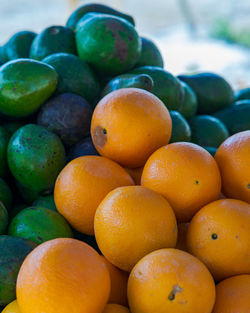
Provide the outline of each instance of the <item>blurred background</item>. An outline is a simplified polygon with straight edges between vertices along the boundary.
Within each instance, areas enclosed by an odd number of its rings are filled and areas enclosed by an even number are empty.
[[[165,60],[165,68],[174,74],[198,71],[213,71],[222,75],[232,83],[235,89],[242,88],[250,85],[250,0],[244,0],[137,0],[100,0],[95,2],[104,3],[131,14],[135,17],[138,32],[142,35],[152,39],[159,45]],[[64,25],[69,15],[77,6],[94,1],[78,0],[0,0],[0,45],[4,44],[13,33],[22,30],[32,30],[39,32],[49,25]]]

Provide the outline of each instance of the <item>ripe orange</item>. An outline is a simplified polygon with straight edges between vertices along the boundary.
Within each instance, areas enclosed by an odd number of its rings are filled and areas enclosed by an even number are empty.
[[[211,203],[202,208],[192,219],[188,229],[187,242],[189,251],[206,264],[216,280],[220,280],[238,274],[250,274],[250,205],[244,201],[229,199],[223,199]]]
[[[125,307],[117,304],[107,304],[103,312],[101,313],[130,313],[128,309],[128,308]]]
[[[139,167],[144,165],[147,159],[155,150],[169,142],[171,134],[172,124],[171,118],[167,109],[161,100],[146,90],[134,88],[124,88],[112,92],[105,96],[97,105],[94,111],[91,124],[91,134],[94,145],[100,154],[111,159],[116,161],[124,166],[134,168]]]
[[[5,307],[3,311],[1,312],[4,313],[21,313],[20,309],[19,308],[18,304],[16,300],[13,301]]]
[[[250,275],[239,275],[224,280],[219,283],[216,287],[216,300],[214,308],[212,313],[237,313],[235,312],[244,313],[250,313]]]
[[[137,262],[144,256],[150,252],[165,247],[175,247],[177,236],[177,226],[175,217],[172,209],[168,202],[162,196],[151,190],[141,186],[129,186],[115,189],[106,196],[99,206],[96,212],[94,225],[96,239],[99,247],[104,256],[113,264],[119,268],[126,271],[130,271]]]
[[[120,186],[133,185],[134,183],[129,174],[119,165],[113,161],[99,156],[84,156],[75,159],[66,165],[59,175],[56,182],[54,194],[56,206],[58,210],[76,230],[90,235],[94,235],[94,217],[96,209],[105,196],[112,190]]]
[[[140,185],[141,183],[141,178],[143,170],[144,167],[141,167],[137,168],[125,168],[125,169],[130,175],[133,179],[135,183],[135,185]]]
[[[70,313],[101,313],[106,305],[110,292],[110,280],[109,273],[104,262],[95,250],[83,242],[73,239],[60,238],[48,241],[40,245],[31,252],[25,260],[20,270],[17,281],[17,300],[22,313]]]
[[[108,302],[109,303],[114,303],[126,306],[128,305],[127,295],[127,291],[128,273],[124,271],[122,271],[109,262],[105,257],[101,256],[103,260],[106,265],[110,275],[111,283],[111,289],[110,296]]]
[[[176,250],[177,249],[185,251],[188,251],[187,244],[187,233],[189,225],[189,223],[179,223],[178,226],[178,238],[176,246]]]
[[[227,197],[242,200],[250,203],[250,130],[241,132],[234,135],[225,140],[218,149],[215,155],[215,159],[219,166],[221,174],[222,180],[222,191]]]
[[[206,150],[195,144],[184,142],[180,142],[170,144],[159,149],[150,156],[145,165],[142,176],[142,185],[162,194],[169,202],[174,210],[179,222],[188,222],[196,212],[204,205],[219,198],[221,186],[221,180],[218,167],[214,159]]]
[[[175,249],[163,249],[152,252],[140,260],[133,269],[130,275],[128,285],[128,296],[130,308],[132,313],[145,313],[160,312],[183,313],[211,313],[215,299],[215,285],[211,275],[203,263],[188,253]]]

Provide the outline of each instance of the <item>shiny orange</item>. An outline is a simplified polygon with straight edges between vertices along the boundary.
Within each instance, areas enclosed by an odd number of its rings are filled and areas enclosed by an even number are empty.
[[[171,134],[172,122],[168,110],[160,99],[146,90],[134,88],[123,88],[110,93],[100,100],[94,111],[91,124],[91,134],[94,145],[100,154],[113,160],[126,167],[133,168],[139,167],[144,165],[147,159],[155,150],[169,142]]]
[[[135,185],[140,185],[141,183],[141,178],[143,170],[144,167],[141,167],[137,168],[125,168],[125,169],[130,175],[133,179],[135,183]]]
[[[218,163],[221,174],[222,180],[222,191],[228,198],[232,198],[241,200],[250,203],[250,130],[241,132],[234,135],[225,140],[218,149],[215,155],[215,159]]]
[[[223,199],[211,203],[202,208],[193,218],[190,223],[188,230],[187,241],[189,251],[205,263],[217,281],[238,274],[250,274],[250,205],[244,201],[229,199]]]
[[[105,196],[112,190],[120,186],[134,185],[134,183],[129,174],[119,165],[113,161],[103,157],[97,156],[85,156],[75,159],[67,164],[58,176],[55,186],[54,196],[57,209],[77,231],[90,235],[94,235],[94,217],[96,209]]]
[[[179,223],[178,226],[178,238],[176,246],[176,249],[179,249],[184,251],[188,251],[187,244],[187,233],[189,225],[189,223]]]
[[[99,254],[92,248],[83,242],[73,239],[60,238],[48,241],[40,245],[31,252],[25,260],[21,267],[17,281],[17,300],[22,313],[70,313],[101,313],[106,305],[110,292],[110,277],[106,266]]]
[[[119,269],[109,262],[105,257],[101,256],[103,260],[106,265],[110,275],[111,283],[111,289],[110,296],[108,302],[109,303],[114,303],[126,306],[128,305],[127,294],[128,273]]]
[[[205,265],[196,258],[186,252],[175,249],[163,249],[152,252],[140,260],[133,269],[130,275],[128,285],[128,296],[130,308],[132,313],[150,313],[155,312],[188,313],[211,313],[215,300],[215,285],[212,277]]]
[[[145,165],[142,176],[142,185],[162,194],[167,199],[174,210],[179,222],[188,222],[196,212],[204,205],[219,198],[221,187],[221,179],[218,167],[214,159],[206,150],[195,144],[184,142],[180,142],[170,144],[159,149],[151,155]]]
[[[214,308],[212,313],[237,313],[235,312],[244,313],[250,313],[250,275],[239,275],[224,280],[219,283],[216,287],[216,300]]]
[[[165,247],[175,247],[177,236],[177,228],[176,219],[172,209],[166,199],[150,189],[140,186],[129,186],[127,187],[119,187],[108,194],[100,204],[96,212],[94,225],[96,239],[99,247],[104,256],[113,264],[119,268],[126,271],[130,271],[137,262],[145,255],[157,249]]]
[[[103,312],[101,313],[130,313],[130,311],[125,307],[121,305],[115,304],[107,304]]]

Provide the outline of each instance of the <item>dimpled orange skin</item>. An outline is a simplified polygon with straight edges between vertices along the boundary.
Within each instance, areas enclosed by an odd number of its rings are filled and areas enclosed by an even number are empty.
[[[100,154],[106,157],[116,161],[125,167],[134,168],[143,166],[148,158],[155,150],[169,142],[172,128],[172,122],[168,110],[160,99],[146,90],[134,88],[123,88],[110,93],[100,100],[94,111],[91,124],[91,134],[94,145]]]
[[[178,238],[177,243],[175,248],[180,250],[187,251],[188,251],[187,244],[187,233],[189,225],[189,223],[179,223],[178,226]]]
[[[18,304],[16,300],[13,301],[6,306],[2,312],[3,313],[21,313],[21,312],[19,308]]]
[[[67,164],[58,176],[55,186],[54,196],[57,209],[76,230],[89,235],[94,235],[94,217],[96,209],[105,196],[112,190],[120,186],[134,185],[133,180],[127,172],[118,164],[113,161],[103,157],[97,156],[84,156],[76,159]]]
[[[108,302],[109,303],[114,303],[126,306],[128,305],[127,294],[128,273],[124,271],[122,271],[109,262],[105,257],[101,256],[103,260],[106,265],[110,275],[111,283],[111,289],[110,296]]]
[[[250,229],[250,205],[244,201],[229,199],[223,199],[211,203],[202,208],[193,218],[190,223],[188,230],[187,239],[188,250],[206,264],[212,274],[217,281],[238,274],[250,274],[250,237],[249,233]]]
[[[60,238],[46,242],[40,245],[31,252],[25,260],[20,270],[17,281],[17,300],[22,313],[59,313],[101,313],[106,305],[110,292],[110,276],[105,264],[98,253],[91,247],[83,242],[73,239]]]
[[[212,313],[237,313],[235,312],[244,313],[250,313],[250,275],[239,275],[224,280],[219,283],[216,287],[216,300],[214,308]]]
[[[114,190],[108,194],[99,206],[96,212],[94,225],[95,229],[95,234],[98,245],[103,255],[113,264],[119,268],[126,271],[131,271],[134,265],[145,255],[157,249],[168,247],[175,247],[177,239],[177,226],[175,217],[172,209],[168,202],[160,195],[151,190],[141,186],[131,186],[127,187],[121,187]]]
[[[178,222],[188,222],[199,209],[206,204],[219,198],[221,187],[221,179],[218,167],[214,159],[206,150],[195,144],[183,142],[179,142],[170,144],[159,149],[152,154],[147,161],[143,170],[141,184],[163,195],[169,202],[175,212]]]
[[[222,191],[228,198],[232,198],[241,200],[250,203],[250,130],[241,132],[234,135],[225,140],[218,149],[215,155],[215,159],[219,166],[221,174],[222,180]]]
[[[141,183],[141,178],[143,170],[144,167],[140,167],[138,168],[132,168],[134,169],[129,168],[125,168],[125,169],[130,175],[133,179],[135,183],[135,185],[140,185]]]
[[[101,313],[130,313],[130,311],[125,307],[121,305],[115,304],[107,304],[103,312]]]
[[[175,249],[161,249],[151,253],[140,260],[133,269],[130,275],[128,285],[128,296],[131,313],[153,313],[151,312],[164,313],[168,312],[175,313],[211,313],[215,299],[215,285],[211,275],[203,263],[191,255],[183,251]]]

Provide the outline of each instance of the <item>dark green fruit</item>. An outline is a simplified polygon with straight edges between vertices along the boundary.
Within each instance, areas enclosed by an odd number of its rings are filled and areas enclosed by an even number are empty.
[[[0,265],[1,263],[0,270],[0,305],[6,305],[12,301],[16,299],[16,282],[18,273],[23,262],[27,255],[34,249],[36,245],[32,242],[30,242],[21,238],[17,238],[9,236],[0,236]]]
[[[78,95],[73,94],[69,93],[65,93],[55,97],[51,99],[42,107],[38,116],[37,123],[45,127],[49,130],[57,134],[61,139],[66,146],[69,146],[76,143],[81,139],[89,135],[90,131],[90,126],[92,114],[92,108],[85,99]]]
[[[223,141],[224,141],[229,137],[229,133],[224,123],[219,120],[219,119],[212,116],[206,115],[197,115],[199,116],[195,116],[189,120],[190,128],[191,126],[192,136],[191,141],[201,146],[214,147],[219,147]]]
[[[171,142],[169,143],[185,141],[183,142],[189,142],[191,138],[191,130],[189,125],[185,118],[178,112],[176,111],[171,111],[169,112],[172,120],[172,133],[170,141]]]
[[[69,162],[74,159],[82,156],[89,155],[99,155],[93,144],[91,137],[92,136],[89,136],[76,143],[76,144],[71,147],[67,155],[67,162]]]
[[[179,79],[185,82],[192,88],[195,93],[197,97],[198,103],[198,113],[203,114],[210,114],[229,106],[233,103],[234,99],[234,93],[232,88],[228,82],[225,79],[218,75],[213,73],[199,73],[201,74],[189,75],[182,75],[178,76]]]
[[[242,100],[236,102],[229,107],[223,110],[219,111],[214,114],[214,116],[221,120],[224,123],[228,129],[231,135],[240,132],[250,129],[250,100]]]
[[[152,79],[149,75],[145,74],[124,74],[114,78],[110,81],[108,83],[105,87],[102,92],[102,96],[100,97],[103,97],[109,93],[118,89],[125,88],[137,88],[144,89],[151,92],[153,89],[153,84],[154,84]]]
[[[19,194],[24,201],[29,205],[30,205],[39,197],[39,193],[36,191],[30,189],[24,186],[19,182],[16,179],[15,183]],[[24,206],[27,207],[27,206],[28,205]]]
[[[135,67],[148,66],[164,67],[164,63],[163,58],[160,51],[156,45],[155,43],[148,39],[141,36],[142,46],[141,54],[138,61]]]
[[[29,58],[30,50],[31,45],[34,39],[37,35],[36,33],[29,31],[20,31],[12,36],[6,44],[5,47],[5,52],[8,59],[9,60],[14,60],[20,58]]]
[[[212,147],[208,147],[204,146],[202,147],[206,150],[214,157],[216,153],[217,149],[218,148]]]
[[[8,220],[8,214],[7,210],[4,205],[3,202],[0,201],[0,235],[1,235],[5,234],[6,228],[7,230]]]
[[[182,104],[179,109],[178,111],[186,118],[190,118],[196,114],[198,106],[197,98],[195,93],[194,92],[185,82],[181,82],[182,85],[184,90],[184,98]]]
[[[76,40],[78,53],[81,59],[82,59],[91,65],[96,70],[104,76],[114,76],[130,70],[138,61],[141,51],[141,40],[133,26],[128,22],[122,18],[110,15],[94,13],[89,13],[78,22],[76,33]]]
[[[57,94],[68,92],[77,94],[81,96],[91,103],[93,103],[98,99],[100,91],[100,86],[95,74],[86,62],[82,60],[78,57],[70,54],[62,53],[56,53],[58,54],[53,54],[45,58],[42,62],[49,64],[55,69],[59,76],[58,84],[56,91]]]
[[[53,189],[57,176],[65,164],[65,151],[62,143],[58,136],[41,126],[33,124],[28,124],[15,132],[9,141],[7,156],[10,169],[13,175],[21,185],[36,193],[45,194],[49,194]]]
[[[244,88],[246,89],[242,89],[236,92],[235,95],[235,101],[244,100],[250,100],[250,88]]]
[[[5,52],[5,48],[4,46],[0,46],[0,66],[7,62],[8,60]]]
[[[42,31],[39,35],[37,35],[33,42],[31,46],[30,53],[30,58],[37,60],[42,60],[47,56],[55,53],[62,52],[72,54],[76,54],[76,48],[75,37],[74,32],[70,29],[66,27],[60,26],[50,26]]]
[[[7,155],[6,157],[8,143],[10,138],[10,134],[4,127],[0,126],[0,177],[4,177],[6,174],[8,170],[7,159]]]
[[[54,200],[54,195],[50,195],[46,196],[40,196],[34,201],[32,205],[34,206],[38,206],[43,207],[49,209],[53,211],[57,211]]]
[[[125,19],[133,25],[135,25],[133,17],[131,16],[118,11],[106,5],[93,3],[94,4],[86,4],[80,7],[71,14],[66,24],[67,27],[70,28],[75,31],[76,29],[77,24],[84,15],[91,12],[96,13],[101,13],[108,14],[120,17]]]
[[[163,69],[159,67],[147,66],[143,66],[145,67],[140,67],[132,70],[131,73],[142,74],[147,74],[153,79],[154,85],[152,92],[154,94],[161,99],[169,110],[179,110],[182,104],[184,95],[184,91],[182,86],[179,80],[174,76],[170,73]]]
[[[1,125],[9,132],[10,136],[11,135],[17,130],[21,127],[25,125],[25,122],[18,122],[18,121],[16,122],[12,121],[14,122],[9,121],[11,122],[6,122]]]
[[[56,87],[58,76],[55,70],[49,65],[36,61],[28,59],[20,59],[11,61],[3,65],[0,69],[0,112],[5,115],[11,117],[24,117],[30,115],[39,109],[41,105],[54,91]]]
[[[59,213],[46,208],[33,206],[25,209],[20,212],[14,217],[9,226],[8,234],[15,237],[18,237],[32,241],[38,244],[40,244],[46,241],[58,238],[69,238],[73,236],[71,229],[69,225],[65,219]]]
[[[6,182],[1,178],[0,179],[0,201],[4,204],[5,208],[9,211],[10,210],[12,206],[13,198],[12,192],[10,188]]]

